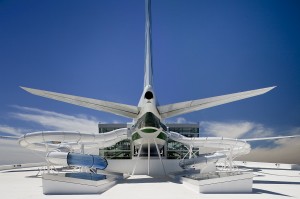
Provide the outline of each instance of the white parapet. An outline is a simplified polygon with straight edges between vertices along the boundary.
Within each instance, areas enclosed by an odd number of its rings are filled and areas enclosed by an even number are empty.
[[[39,163],[34,163],[18,164],[4,165],[0,165],[0,171],[4,170],[17,169],[23,168],[36,167],[45,166],[46,164],[45,162],[41,162]]]
[[[125,159],[108,159],[108,165],[105,171],[124,173],[128,174],[132,174],[134,169],[134,174],[137,175],[147,175],[148,169],[148,163],[147,158],[141,157],[143,158]],[[149,175],[152,176],[164,176],[171,172],[183,171],[182,170],[182,169],[179,165],[179,159],[162,159],[162,163],[157,157],[151,157],[150,163],[149,166]],[[164,164],[164,167],[161,165]],[[164,173],[164,169],[165,167],[165,171]]]
[[[293,164],[292,166],[291,164],[291,169],[294,170],[300,170],[300,165],[298,164]]]
[[[215,175],[211,176],[207,176],[207,178],[203,178],[203,176],[198,178],[197,179],[197,175],[194,175],[181,177],[181,182],[187,187],[199,193],[248,193],[252,192],[253,178],[253,173],[249,172],[251,173],[245,173],[235,174],[231,173],[227,174],[218,174],[218,176]]]
[[[119,175],[107,175],[91,174],[91,176],[87,175],[90,173],[60,173],[58,174],[43,174],[42,180],[43,186],[43,193],[47,195],[75,194],[99,194],[111,188],[116,184],[118,180],[123,179],[123,176]],[[84,174],[83,177],[79,175]]]

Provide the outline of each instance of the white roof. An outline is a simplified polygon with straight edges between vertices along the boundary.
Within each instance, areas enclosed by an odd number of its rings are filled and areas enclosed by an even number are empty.
[[[186,198],[190,199],[197,198],[228,198],[232,199],[236,198],[241,199],[254,198],[252,199],[267,198],[281,198],[285,197],[300,198],[300,170],[291,170],[292,165],[282,164],[276,166],[274,163],[256,163],[248,162],[243,166],[251,167],[255,167],[254,176],[253,193],[249,194],[199,194],[192,191],[183,185],[182,184],[173,182],[166,178],[154,178],[144,175],[138,175],[130,177],[122,183],[116,185],[100,195],[50,195],[52,196],[43,195],[42,186],[42,180],[40,176],[35,176],[38,172],[37,167],[0,171],[0,188],[1,198],[5,199],[30,198],[34,199],[45,198],[57,199],[60,198],[66,199],[93,198],[105,198],[112,199],[116,198],[145,199],[165,198],[179,199]]]

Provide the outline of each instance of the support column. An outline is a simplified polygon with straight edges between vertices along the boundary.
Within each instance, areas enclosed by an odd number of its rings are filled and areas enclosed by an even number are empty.
[[[148,176],[150,173],[150,143],[148,139]]]
[[[142,141],[140,147],[138,151],[138,155],[136,159],[135,165],[132,172],[132,175],[134,175],[137,164],[138,160],[139,160],[140,154],[142,147],[143,142]]]
[[[166,176],[166,173],[164,165],[162,160],[158,146],[155,140],[156,139],[153,139],[156,147],[159,158],[163,168],[165,176]]]
[[[86,153],[84,151],[84,144],[81,144],[81,148],[80,149],[82,154]]]
[[[84,144],[81,144],[80,147],[80,153],[84,154]],[[80,172],[87,172],[88,169],[84,167],[80,167]]]
[[[231,173],[232,171],[232,165],[233,161],[232,154],[232,148],[230,149],[229,160],[229,169]]]
[[[192,154],[193,150],[192,152],[193,147],[194,146],[190,145],[189,150],[189,159],[193,158],[192,157]]]
[[[47,172],[49,175],[50,171],[50,164],[48,160],[46,160],[47,162]],[[48,145],[47,143],[46,145],[46,154],[48,155],[49,150]]]

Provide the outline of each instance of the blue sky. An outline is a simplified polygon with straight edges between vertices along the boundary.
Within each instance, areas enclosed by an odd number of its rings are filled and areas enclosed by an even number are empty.
[[[264,95],[188,114],[168,120],[176,122],[201,122],[203,135],[219,129],[221,133],[227,128],[227,132],[245,128],[245,132],[237,132],[237,136],[251,133],[255,129],[260,128],[254,135],[300,134],[300,77],[300,2],[289,0],[218,1],[180,0],[165,1],[152,0],[152,23],[154,79],[154,85],[160,104],[165,104],[261,88],[276,85],[277,88]],[[58,114],[56,118],[66,117],[73,121],[71,117],[81,120],[96,122],[128,122],[128,119],[31,95],[22,90],[17,86],[23,86],[123,103],[137,105],[143,85],[144,45],[144,1],[139,0],[89,1],[39,1],[1,0],[0,5],[0,130],[2,135],[23,133],[34,130],[58,129],[64,125],[51,125],[45,116]]]

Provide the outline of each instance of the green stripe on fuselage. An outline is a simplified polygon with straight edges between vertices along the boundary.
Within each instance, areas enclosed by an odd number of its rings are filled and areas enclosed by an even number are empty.
[[[140,130],[145,133],[153,133],[157,131],[157,129],[147,128]]]
[[[136,132],[132,134],[132,141],[142,138],[137,132]]]
[[[163,140],[167,140],[167,135],[164,133],[162,132],[156,137]]]

